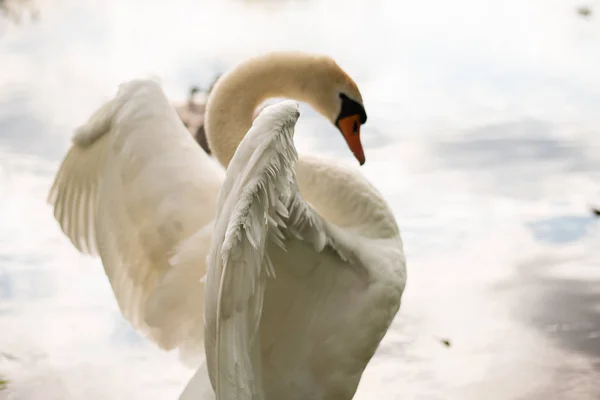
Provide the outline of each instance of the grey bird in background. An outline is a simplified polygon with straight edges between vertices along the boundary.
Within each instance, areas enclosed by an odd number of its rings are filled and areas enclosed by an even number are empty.
[[[187,101],[184,105],[175,106],[176,111],[184,124],[207,154],[212,154],[208,144],[204,127],[206,103],[214,85],[221,75],[219,75],[212,82],[208,90],[202,92],[200,88],[196,86],[190,87],[189,96]],[[202,100],[198,100],[196,96],[199,92],[204,94],[204,98]]]

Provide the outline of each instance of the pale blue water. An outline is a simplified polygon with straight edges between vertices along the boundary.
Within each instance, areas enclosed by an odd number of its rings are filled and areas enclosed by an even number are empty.
[[[206,85],[218,73],[250,55],[273,49],[298,49],[329,53],[353,76],[361,88],[369,116],[363,135],[367,159],[363,170],[392,203],[403,233],[409,265],[409,280],[402,309],[363,378],[356,399],[596,399],[600,397],[600,222],[589,214],[588,205],[600,205],[600,20],[578,18],[573,1],[487,1],[471,0],[418,2],[317,0],[278,1],[204,0],[105,2],[65,0],[40,4],[40,22],[16,27],[0,21],[0,373],[11,381],[0,399],[176,399],[192,373],[178,363],[176,355],[161,352],[132,331],[120,315],[99,261],[79,255],[61,233],[44,199],[74,128],[85,120],[95,108],[112,95],[122,80],[157,75],[174,101],[182,101],[190,84]],[[296,134],[299,150],[352,159],[336,130],[305,106]],[[444,346],[439,339],[450,339],[451,347]]]

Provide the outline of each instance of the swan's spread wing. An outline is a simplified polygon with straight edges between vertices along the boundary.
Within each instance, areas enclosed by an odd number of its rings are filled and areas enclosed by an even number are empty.
[[[214,216],[217,192],[223,177],[223,171],[215,166],[187,132],[158,85],[150,81],[133,81],[122,85],[116,97],[100,108],[75,134],[72,146],[61,166],[48,199],[54,207],[55,216],[64,232],[80,251],[100,256],[122,312],[135,327],[145,332],[162,347],[170,349],[175,347],[201,349],[203,332],[203,286],[199,281],[205,273],[205,258],[208,252],[210,231],[201,230]],[[197,231],[194,245],[181,243]],[[171,258],[181,246],[180,254]]]
[[[296,159],[296,153],[292,141],[293,129],[299,114],[297,103],[284,101],[263,111],[239,146],[227,170],[227,177],[219,195],[219,204],[209,259],[209,269],[207,285],[207,327],[216,338],[214,354],[208,354],[212,371],[218,399],[264,399],[260,372],[259,345],[256,335],[261,316],[263,296],[267,279],[274,274],[266,250],[267,242],[271,240],[281,243],[280,232],[288,215],[287,208],[291,195],[291,184],[293,180],[293,165]]]
[[[253,126],[241,142],[228,168],[226,179],[221,189],[209,260],[206,303],[207,353],[211,378],[216,389],[218,399],[263,399],[259,338],[257,334],[262,313],[264,292],[269,278],[277,279],[267,249],[269,243],[284,248],[284,238],[295,237],[321,251],[327,246],[344,260],[348,256],[339,252],[331,234],[331,228],[298,194],[294,172],[297,155],[293,142],[293,131],[299,112],[296,102],[283,102],[265,108],[256,119]]]

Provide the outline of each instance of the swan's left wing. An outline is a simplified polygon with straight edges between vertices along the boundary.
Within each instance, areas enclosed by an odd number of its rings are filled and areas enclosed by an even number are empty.
[[[259,344],[256,336],[262,311],[263,296],[267,280],[274,272],[266,250],[268,241],[272,240],[281,244],[281,231],[288,216],[288,210],[293,194],[294,166],[297,156],[293,143],[293,130],[299,114],[298,105],[290,100],[269,107],[262,112],[240,144],[228,168],[226,180],[220,191],[207,277],[206,318],[208,360],[211,368],[211,376],[217,395],[217,399],[263,399]]]

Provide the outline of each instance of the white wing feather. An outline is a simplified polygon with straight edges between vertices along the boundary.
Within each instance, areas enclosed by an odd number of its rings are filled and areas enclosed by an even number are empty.
[[[207,355],[212,379],[218,399],[263,399],[260,353],[260,345],[257,335],[262,311],[264,291],[269,278],[275,278],[274,270],[267,252],[267,243],[272,242],[283,247],[283,239],[292,235],[313,245],[318,252],[327,245],[337,250],[329,235],[330,226],[301,198],[297,190],[294,169],[297,155],[293,142],[294,127],[299,114],[297,104],[291,100],[264,108],[240,144],[228,168],[226,178],[219,195],[219,203],[209,258],[206,305],[207,333]],[[209,343],[214,334],[215,343]]]
[[[292,141],[293,130],[299,114],[296,102],[284,102],[268,108],[262,112],[240,144],[227,170],[227,176],[219,195],[219,203],[209,258],[208,290],[206,302],[208,326],[215,329],[215,354],[207,354],[216,374],[213,380],[218,399],[264,399],[260,372],[259,345],[256,336],[262,310],[262,302],[267,278],[274,275],[266,250],[267,240],[278,240],[279,230],[287,216],[287,203],[290,199],[296,153]]]
[[[187,131],[157,84],[150,81],[132,81],[121,86],[116,97],[104,105],[74,135],[73,144],[61,166],[50,193],[49,201],[54,207],[55,217],[76,248],[85,253],[99,254],[121,310],[134,327],[146,333],[163,348],[189,350],[189,356],[203,350],[203,284],[199,282],[206,272],[205,259],[210,245],[210,232],[202,229],[212,220],[216,207],[216,195],[224,177],[223,170],[211,162]],[[195,250],[185,252],[186,256],[171,258],[185,240],[197,231]]]

